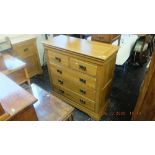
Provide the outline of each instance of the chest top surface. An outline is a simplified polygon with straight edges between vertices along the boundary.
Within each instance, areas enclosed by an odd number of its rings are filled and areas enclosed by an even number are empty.
[[[77,54],[80,54],[92,57],[103,60],[105,60],[107,59],[118,51],[119,48],[120,47],[109,44],[103,43],[92,41],[90,41],[83,39],[76,38],[63,35],[62,35],[55,37],[50,40],[47,40],[43,41],[43,44],[47,46],[50,46],[54,48],[57,48],[62,49],[67,51],[65,52],[73,52]]]

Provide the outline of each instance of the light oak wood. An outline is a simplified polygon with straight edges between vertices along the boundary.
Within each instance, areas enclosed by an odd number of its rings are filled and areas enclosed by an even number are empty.
[[[50,70],[51,74],[55,74],[55,75],[63,78],[70,79],[72,82],[73,80],[75,84],[76,83],[81,86],[85,88],[96,89],[96,78],[90,76],[86,74],[79,72],[76,71],[69,68],[68,68],[54,64],[50,63]]]
[[[2,107],[5,112],[5,113],[9,115],[10,116],[5,119],[7,120],[37,120],[36,114],[34,110],[32,105],[38,100],[33,96],[18,85],[6,76],[4,74],[0,73],[0,88],[1,92],[0,95],[0,102]]]
[[[148,71],[147,71],[143,82],[141,87],[139,95],[134,111],[132,115],[132,119],[130,120],[139,121],[148,121],[155,120],[155,49],[152,56],[151,62],[149,66]]]
[[[28,84],[30,84],[30,80],[28,75],[27,73],[26,64],[22,61],[12,56],[7,54],[3,54],[0,60],[0,72],[4,73],[6,75],[17,83],[20,84],[25,83],[23,82],[28,82]]]
[[[93,118],[93,119],[98,120],[102,117],[106,110],[106,108],[109,102],[109,98],[111,90],[112,81],[118,47],[108,44],[90,41],[82,39],[60,35],[60,36],[55,37],[50,41],[48,40],[43,42],[47,58],[48,68],[52,87],[54,90],[52,93],[56,95],[65,101],[77,108],[85,112]],[[59,61],[55,61],[54,56],[58,56]],[[52,60],[51,55],[54,55]]]
[[[41,74],[42,72],[42,68],[41,68],[39,56],[38,51],[36,45],[36,38],[34,38],[28,37],[24,38],[20,37],[22,38],[16,38],[18,39],[11,40],[13,47],[13,55],[19,58],[26,63],[27,67],[27,69],[29,77],[32,77],[38,74]]]

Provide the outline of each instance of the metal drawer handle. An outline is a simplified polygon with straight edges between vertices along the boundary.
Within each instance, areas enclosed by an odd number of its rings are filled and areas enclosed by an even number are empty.
[[[62,71],[58,69],[57,68],[57,72],[61,74],[62,74]]]
[[[86,71],[86,67],[82,65],[79,65],[79,69],[80,69],[84,71]]]
[[[80,82],[85,83],[86,83],[86,80],[81,78],[79,78]]]
[[[58,80],[58,82],[62,85],[63,84],[63,80]]]
[[[24,52],[28,51],[28,48],[26,48],[25,47]]]
[[[60,89],[61,90],[59,90],[61,94],[64,94],[64,91]]]
[[[80,99],[80,102],[83,104],[87,103],[82,99]]]
[[[55,57],[55,59],[59,62],[61,62],[61,58]]]
[[[82,89],[80,89],[80,91],[82,94],[86,94],[86,91]]]

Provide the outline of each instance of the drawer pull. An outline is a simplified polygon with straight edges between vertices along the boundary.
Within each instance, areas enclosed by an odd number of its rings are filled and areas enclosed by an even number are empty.
[[[80,82],[85,83],[86,83],[86,80],[85,80],[81,78],[79,78]]]
[[[57,72],[61,74],[62,74],[62,71],[58,69]]]
[[[86,71],[86,67],[82,65],[79,65],[79,69],[80,69],[84,71]]]
[[[86,94],[86,91],[82,89],[80,89],[80,91],[82,94]]]
[[[61,90],[59,90],[61,94],[64,94],[64,91],[60,89]]]
[[[86,102],[82,99],[80,99],[80,103],[85,104]]]
[[[61,84],[63,84],[63,80],[58,80],[59,84],[63,85]]]
[[[24,52],[28,51],[28,48],[26,48],[25,47]]]
[[[55,59],[59,62],[61,62],[61,58],[55,57]]]

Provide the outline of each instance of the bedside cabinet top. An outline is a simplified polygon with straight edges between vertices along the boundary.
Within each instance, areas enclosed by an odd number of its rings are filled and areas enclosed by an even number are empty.
[[[63,35],[59,35],[61,36],[54,37],[54,38],[50,40],[46,40],[42,42],[45,46],[47,46],[64,50],[66,52],[70,52],[78,55],[79,54],[85,55],[86,56],[95,58],[99,60],[106,60],[112,56],[112,55],[116,54],[119,48],[120,47],[116,46],[110,44],[102,43],[94,41],[90,41],[83,39],[76,38]]]

